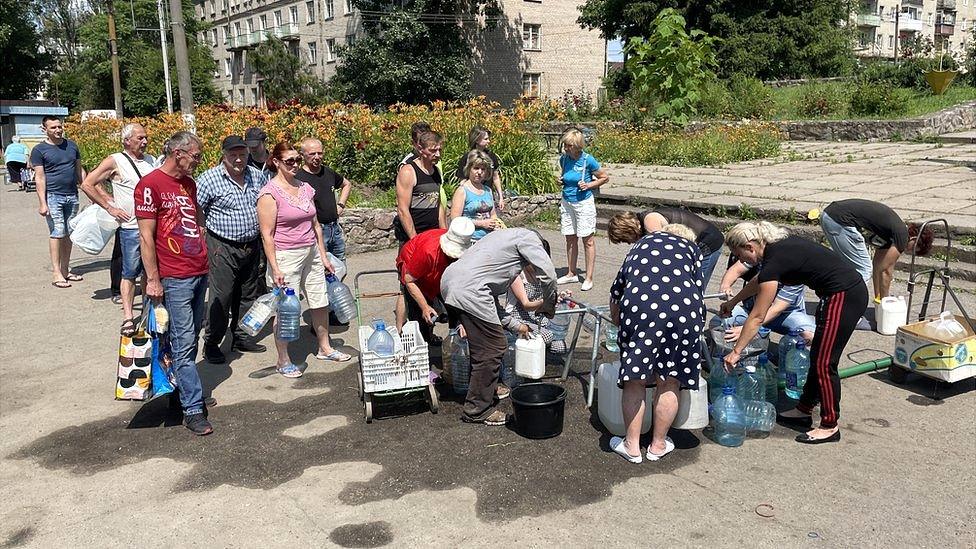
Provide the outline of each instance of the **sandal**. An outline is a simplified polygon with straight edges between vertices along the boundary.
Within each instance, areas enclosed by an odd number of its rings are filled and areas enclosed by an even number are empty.
[[[75,282],[79,282],[84,280],[85,279],[81,276],[74,273],[70,273],[64,278],[68,281]]]
[[[664,457],[670,453],[675,449],[675,445],[670,437],[665,437],[665,451],[661,454],[655,454],[651,451],[649,445],[646,454],[646,458],[650,461],[657,461]]]
[[[136,332],[136,326],[134,318],[130,318],[124,320],[121,326],[120,334],[125,337],[132,337]]]
[[[292,363],[288,363],[288,364],[282,367],[277,367],[276,370],[279,373],[284,377],[289,378],[296,378],[300,377],[304,374],[299,367]]]
[[[64,289],[72,287],[72,286],[67,280],[64,280],[60,281],[55,281],[51,283],[52,285],[53,286],[57,288]]]
[[[351,355],[342,352],[335,349],[327,354],[323,354],[321,351],[315,355],[315,358],[319,360],[329,360],[339,362],[345,362],[351,359]]]

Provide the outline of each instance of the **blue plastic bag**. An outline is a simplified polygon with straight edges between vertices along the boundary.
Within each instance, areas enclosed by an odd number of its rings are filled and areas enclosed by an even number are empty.
[[[159,333],[156,318],[154,305],[150,302],[145,305],[149,308],[147,316],[147,331],[151,334],[152,342],[152,349],[151,380],[153,397],[161,396],[173,392],[176,384],[175,375],[172,368],[173,364],[170,343],[168,333]]]

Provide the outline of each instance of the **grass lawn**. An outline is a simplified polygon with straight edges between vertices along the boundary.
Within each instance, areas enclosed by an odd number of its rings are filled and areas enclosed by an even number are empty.
[[[928,91],[920,92],[916,90],[905,89],[898,92],[905,95],[907,106],[905,112],[891,115],[875,117],[851,117],[847,111],[847,98],[850,91],[850,84],[845,82],[832,82],[820,84],[807,84],[773,89],[774,112],[772,119],[785,120],[807,119],[812,117],[803,115],[799,110],[797,104],[801,96],[814,86],[822,88],[831,95],[845,99],[838,102],[841,106],[830,115],[817,118],[828,119],[871,118],[909,118],[938,111],[964,102],[976,100],[976,88],[953,83],[943,95],[937,96]]]

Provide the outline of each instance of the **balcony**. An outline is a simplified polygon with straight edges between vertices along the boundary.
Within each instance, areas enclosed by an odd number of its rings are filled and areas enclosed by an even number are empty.
[[[876,14],[857,14],[857,26],[862,27],[880,27],[881,23],[881,16]]]
[[[921,19],[910,18],[906,13],[902,13],[898,21],[898,29],[900,33],[911,32],[921,32],[923,27],[923,23]]]
[[[294,23],[286,23],[271,29],[268,32],[280,39],[288,41],[293,40],[298,40],[300,35],[299,34],[298,26]]]
[[[947,36],[954,34],[954,28],[955,20],[954,16],[944,14],[940,14],[936,19],[935,28],[935,35]]]
[[[226,49],[229,51],[241,50],[249,46],[249,36],[245,34],[240,36],[228,36],[225,42]]]
[[[924,6],[923,5],[923,0],[903,0],[902,3],[903,6],[912,5],[920,7]]]
[[[950,11],[956,11],[956,0],[938,0],[937,5],[937,10]]]

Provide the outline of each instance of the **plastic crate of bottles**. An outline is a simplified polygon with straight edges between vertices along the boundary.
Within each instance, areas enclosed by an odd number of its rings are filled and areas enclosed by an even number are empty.
[[[404,324],[402,336],[392,325],[385,329],[394,337],[394,356],[385,357],[367,349],[367,342],[373,331],[373,326],[359,326],[360,362],[363,381],[363,391],[368,393],[428,386],[430,382],[430,373],[428,344],[422,339],[417,321],[411,321]]]

